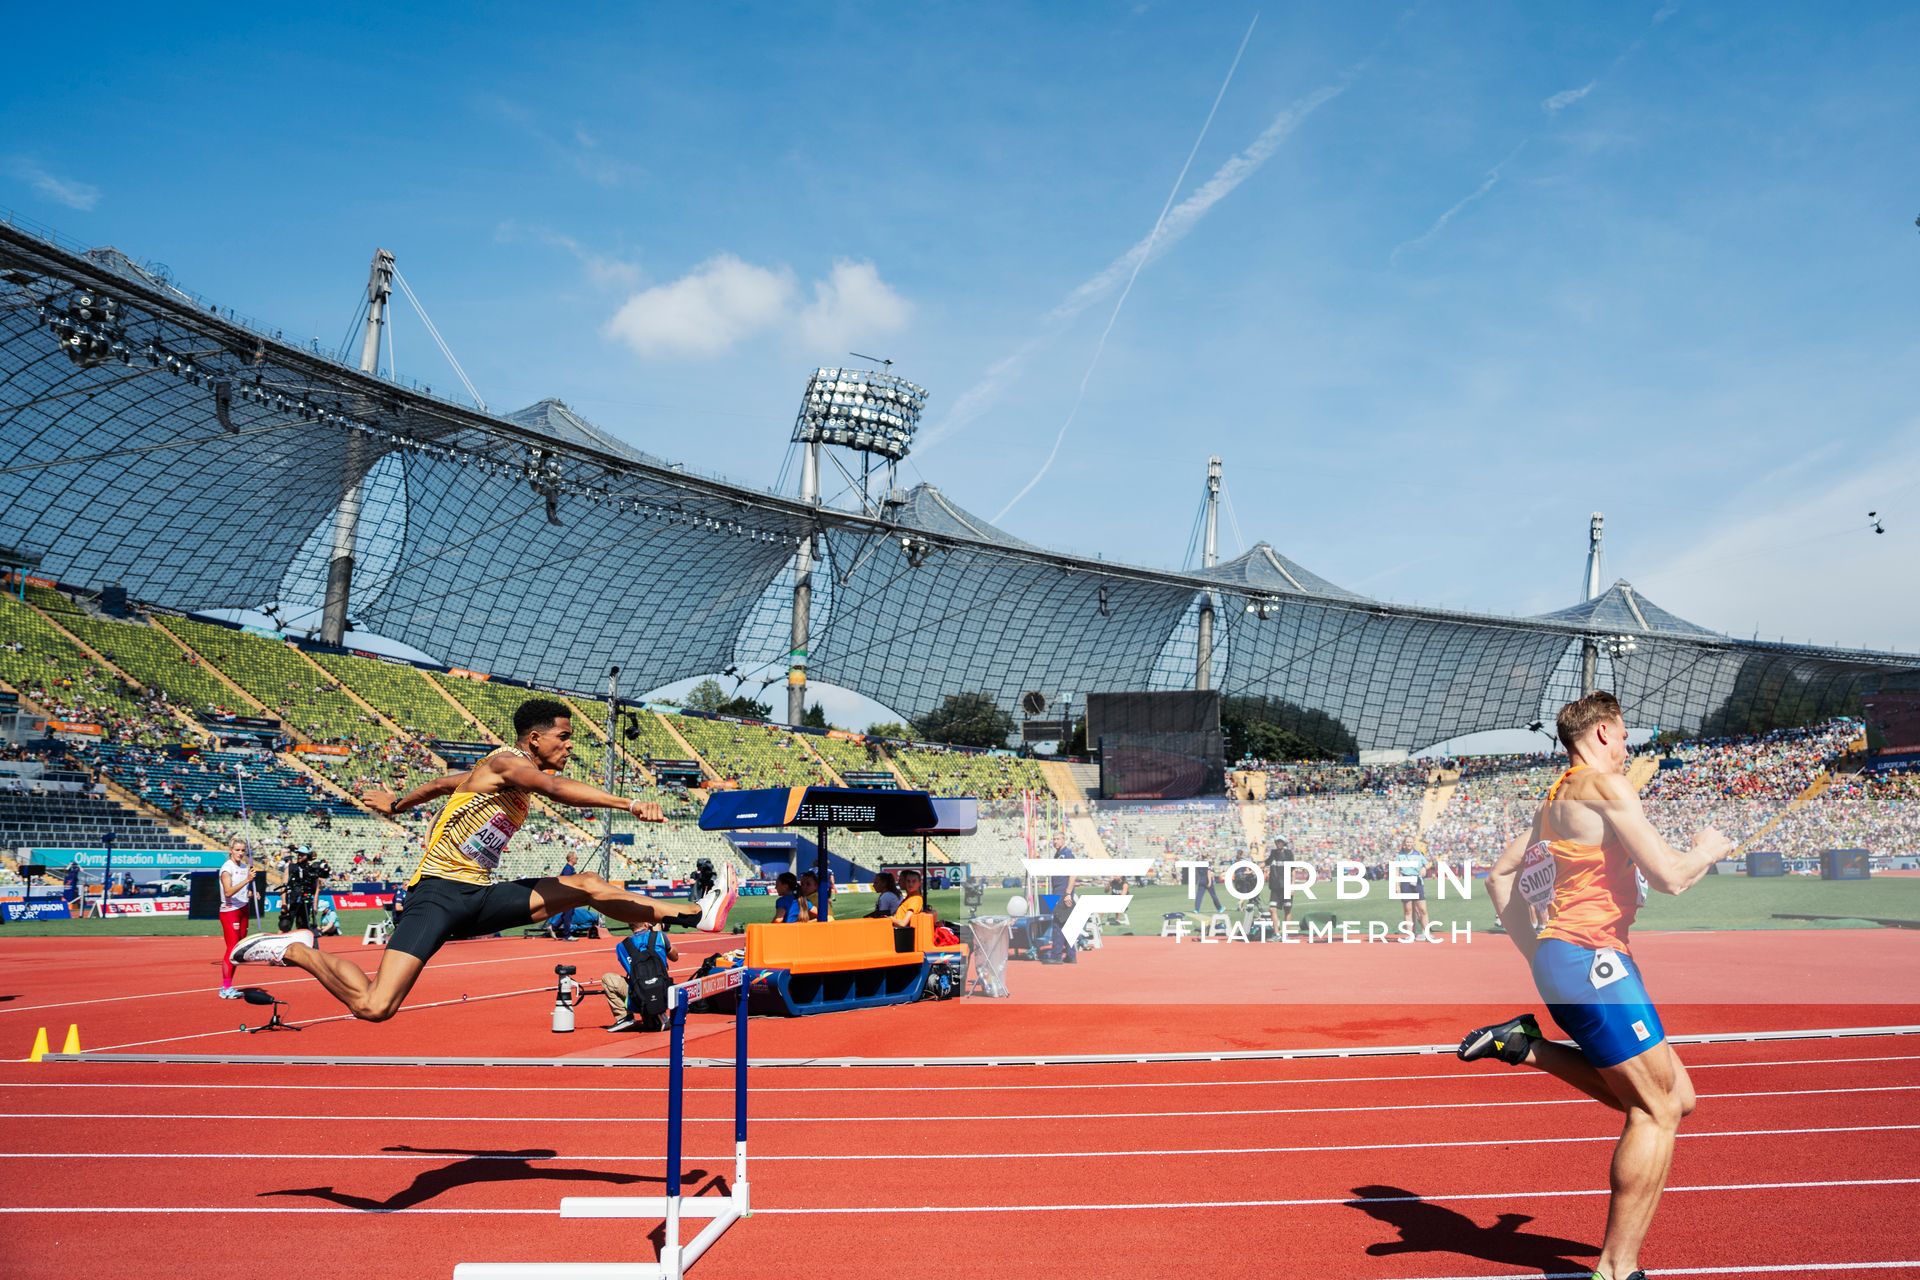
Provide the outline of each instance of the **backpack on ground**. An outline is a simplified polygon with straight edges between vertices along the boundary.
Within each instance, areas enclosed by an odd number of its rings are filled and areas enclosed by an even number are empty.
[[[628,963],[628,986],[627,1007],[629,1015],[638,1019],[642,1031],[662,1030],[667,1013],[671,982],[665,958],[649,947],[639,945],[637,939],[630,937],[619,944]]]

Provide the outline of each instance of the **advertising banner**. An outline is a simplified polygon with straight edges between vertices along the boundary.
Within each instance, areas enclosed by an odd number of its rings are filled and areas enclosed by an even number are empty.
[[[16,902],[0,903],[0,914],[8,921],[64,919],[72,918],[65,902],[54,900],[36,900],[28,903]]]
[[[114,849],[111,860],[115,872],[159,869],[216,870],[227,860],[224,851],[201,849]],[[77,861],[84,870],[96,871],[105,870],[108,855],[105,849],[30,848],[24,861],[61,869]]]
[[[104,905],[104,914],[110,916],[160,915],[187,915],[189,900],[184,897],[171,898],[142,898],[109,900]]]

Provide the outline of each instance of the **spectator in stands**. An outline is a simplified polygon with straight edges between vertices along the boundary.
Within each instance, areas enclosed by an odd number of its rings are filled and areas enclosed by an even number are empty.
[[[614,1020],[608,1031],[621,1032],[637,1029],[658,1031],[659,1025],[646,1025],[629,1010],[630,978],[636,963],[647,963],[639,957],[649,954],[658,958],[662,971],[668,963],[679,960],[679,955],[662,927],[636,924],[631,926],[630,935],[614,948],[622,972],[604,972],[600,979],[603,992]]]
[[[913,915],[926,909],[920,871],[906,870],[900,875],[901,898],[892,916],[893,923],[898,927],[905,927],[911,923]]]
[[[236,837],[230,842],[227,861],[220,868],[221,905],[219,915],[223,935],[222,985],[218,995],[223,999],[240,999],[240,994],[233,984],[235,965],[231,958],[232,949],[246,933],[254,879],[253,861],[246,840]]]
[[[791,871],[778,874],[775,881],[776,895],[772,919],[774,923],[796,922],[805,919],[805,905],[801,897],[799,881]]]
[[[875,907],[869,914],[869,918],[892,917],[903,899],[893,873],[881,870],[876,876],[873,885],[876,897]]]

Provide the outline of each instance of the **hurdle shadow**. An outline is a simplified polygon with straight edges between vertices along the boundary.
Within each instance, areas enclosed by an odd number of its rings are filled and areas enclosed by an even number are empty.
[[[528,1181],[611,1183],[624,1186],[639,1183],[664,1184],[664,1175],[632,1174],[590,1169],[543,1167],[533,1162],[557,1159],[555,1149],[485,1150],[422,1148],[398,1144],[383,1149],[390,1152],[461,1157],[453,1163],[417,1174],[410,1185],[381,1200],[328,1187],[298,1188],[259,1192],[260,1197],[308,1197],[370,1212],[391,1212],[413,1208],[456,1188],[483,1184]],[[704,1170],[688,1169],[682,1177],[695,1180],[708,1176]]]
[[[1501,1213],[1492,1224],[1483,1226],[1468,1216],[1397,1186],[1369,1185],[1352,1188],[1355,1199],[1344,1203],[1397,1230],[1400,1238],[1367,1246],[1366,1253],[1373,1257],[1421,1253],[1455,1254],[1501,1265],[1533,1269],[1547,1275],[1590,1271],[1590,1267],[1572,1258],[1598,1256],[1600,1248],[1577,1241],[1520,1231],[1532,1215]]]

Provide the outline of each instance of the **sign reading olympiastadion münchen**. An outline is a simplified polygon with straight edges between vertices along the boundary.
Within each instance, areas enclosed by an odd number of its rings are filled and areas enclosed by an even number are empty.
[[[219,850],[193,849],[116,849],[111,853],[111,864],[117,870],[161,869],[178,870],[215,870],[227,860],[226,852]],[[104,869],[108,861],[108,851],[102,848],[31,848],[25,861],[51,868],[63,868],[76,861],[85,869]]]

